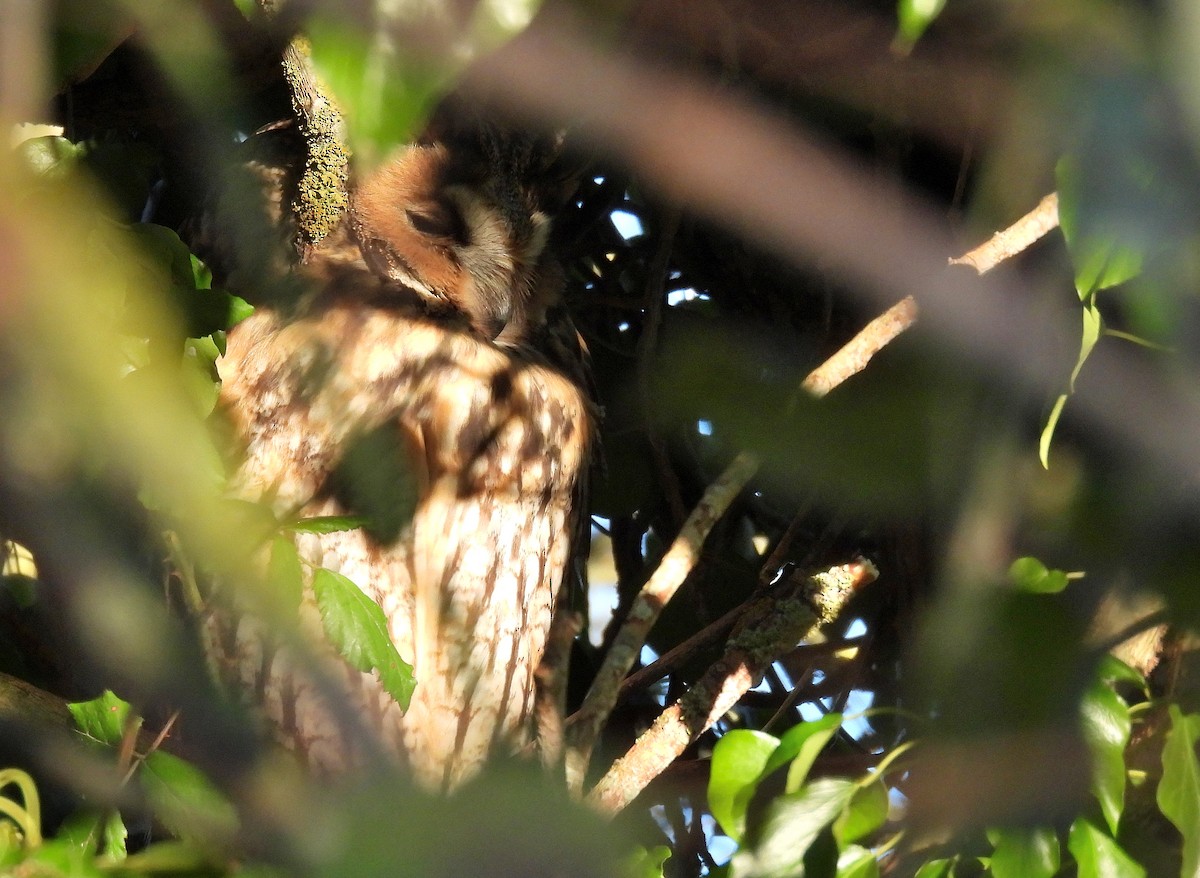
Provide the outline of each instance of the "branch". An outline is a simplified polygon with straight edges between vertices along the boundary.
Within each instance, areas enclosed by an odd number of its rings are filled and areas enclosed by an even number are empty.
[[[975,269],[979,275],[983,275],[1004,261],[1019,254],[1035,243],[1059,225],[1058,193],[1051,193],[1042,199],[1034,209],[1007,228],[994,234],[991,239],[960,257],[948,260],[950,265],[967,265]]]
[[[580,790],[595,742],[616,701],[621,682],[634,663],[648,634],[666,605],[695,565],[706,537],[759,467],[757,457],[743,451],[707,490],[691,514],[654,573],[635,599],[624,624],[618,633],[580,709],[570,720],[570,746],[567,753],[567,777],[570,788]]]
[[[860,558],[851,563],[809,576],[794,575],[778,585],[764,589],[748,608],[732,634],[725,653],[682,698],[665,710],[625,755],[615,763],[586,798],[604,813],[613,814],[624,808],[693,741],[737,703],[748,690],[753,687],[774,660],[838,616],[853,593],[879,576],[871,562]]]
[[[297,224],[295,244],[302,260],[336,227],[348,206],[347,188],[349,155],[344,142],[344,125],[335,101],[321,82],[312,65],[310,45],[305,37],[297,36],[290,41],[283,53],[282,66],[291,97],[293,109],[306,150],[304,168],[297,185],[297,196],[292,208]],[[278,0],[258,0],[266,15],[277,16],[286,5]]]

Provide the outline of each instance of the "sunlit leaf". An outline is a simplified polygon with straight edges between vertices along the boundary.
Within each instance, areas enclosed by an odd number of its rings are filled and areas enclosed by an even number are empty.
[[[377,162],[396,146],[411,141],[448,87],[449,73],[429,60],[420,58],[412,47],[396,45],[394,32],[382,21],[374,32],[355,27],[343,16],[322,15],[311,19],[308,29],[313,64],[322,82],[337,99],[351,148],[371,162]]]
[[[1115,836],[1124,804],[1126,773],[1124,753],[1130,737],[1132,725],[1127,706],[1106,683],[1097,680],[1084,695],[1081,708],[1083,734],[1091,749],[1093,765],[1093,789],[1110,832]]]
[[[834,824],[834,833],[839,845],[843,846],[863,838],[876,830],[886,822],[889,811],[889,803],[887,790],[883,782],[875,782],[859,789],[855,794],[850,804]]]
[[[903,46],[909,47],[917,41],[929,26],[941,13],[945,5],[945,0],[897,0],[897,11],[900,41]]]
[[[829,713],[816,720],[804,722],[792,727],[782,736],[778,749],[772,754],[763,772],[767,775],[783,765],[789,765],[786,790],[790,793],[797,791],[804,783],[815,760],[841,725],[844,716],[839,713]]]
[[[415,685],[411,666],[400,657],[390,636],[386,618],[381,608],[345,576],[321,567],[314,576],[313,588],[325,632],[341,656],[361,672],[376,671],[384,687],[402,708],[407,708]]]
[[[1121,848],[1116,841],[1085,818],[1079,818],[1071,826],[1068,839],[1068,847],[1077,864],[1079,878],[1145,878],[1147,872]]]
[[[1038,559],[1031,557],[1022,557],[1013,562],[1009,569],[1009,578],[1022,590],[1035,593],[1054,593],[1062,591],[1068,583],[1066,573],[1059,570],[1050,570]]]
[[[1059,870],[1060,858],[1058,838],[1052,829],[1041,828],[1032,830],[1010,829],[999,830],[993,834],[995,848],[990,858],[990,869],[995,878],[1050,878]]]
[[[762,777],[769,758],[779,745],[779,740],[762,732],[744,729],[735,729],[722,736],[713,750],[707,796],[711,812],[729,837],[740,843],[743,836],[747,808]]]
[[[1064,156],[1057,165],[1056,174],[1059,199],[1059,220],[1074,264],[1076,290],[1085,303],[1098,291],[1126,282],[1141,273],[1144,256],[1143,248],[1124,237],[1119,228],[1081,213],[1080,195],[1086,183],[1082,178],[1079,162],[1073,156]]]
[[[1039,455],[1043,467],[1048,468],[1048,459],[1051,440],[1064,406],[1069,395],[1073,393],[1077,377],[1103,331],[1103,320],[1098,308],[1093,300],[1086,300],[1082,310],[1082,329],[1080,350],[1069,380],[1068,392],[1057,399],[1041,435],[1039,443]]]
[[[1196,744],[1200,737],[1200,714],[1183,714],[1178,705],[1172,704],[1169,708],[1171,722],[1162,753],[1163,774],[1158,787],[1156,797],[1159,808],[1183,836],[1182,858],[1183,862],[1182,874],[1189,876],[1200,875],[1200,763],[1197,759]]]
[[[874,854],[868,849],[857,846],[850,846],[841,851],[837,864],[836,878],[876,878],[880,875],[879,864]]]
[[[79,730],[89,737],[106,745],[115,746],[120,744],[126,731],[131,706],[109,690],[105,690],[102,695],[89,701],[67,704]]]

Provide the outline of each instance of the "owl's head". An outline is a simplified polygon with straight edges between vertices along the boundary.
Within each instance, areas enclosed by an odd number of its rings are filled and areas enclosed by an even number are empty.
[[[351,224],[368,265],[379,275],[460,310],[482,336],[500,343],[520,343],[558,294],[560,272],[546,251],[550,222],[539,178],[543,165],[533,149],[513,147],[515,141],[476,138],[473,143],[452,140],[421,143],[402,150],[361,184],[352,195]]]

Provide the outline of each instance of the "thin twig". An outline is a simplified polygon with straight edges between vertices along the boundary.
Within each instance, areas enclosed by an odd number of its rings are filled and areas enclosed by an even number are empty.
[[[986,242],[960,257],[949,259],[949,265],[969,265],[982,275],[994,268],[1002,262],[1021,253],[1059,225],[1058,193],[1051,193],[1042,199],[1036,207],[1007,228],[996,233]]]
[[[813,575],[792,577],[764,591],[743,616],[730,639],[725,655],[678,701],[663,711],[649,730],[609,770],[589,794],[587,800],[603,812],[612,815],[625,807],[702,733],[730,709],[756,682],[779,655],[837,617],[848,600],[859,588],[875,579],[879,573],[870,562],[863,559]]]
[[[875,355],[914,323],[918,313],[918,306],[911,296],[903,299],[873,320],[833,355],[811,373],[802,384],[802,389],[819,398],[864,369]]]

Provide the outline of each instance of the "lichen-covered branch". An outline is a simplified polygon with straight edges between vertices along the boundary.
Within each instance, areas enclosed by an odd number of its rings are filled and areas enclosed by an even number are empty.
[[[737,703],[742,696],[755,685],[772,662],[836,618],[855,591],[879,576],[871,562],[861,559],[811,575],[793,575],[778,585],[763,589],[743,614],[731,636],[723,657],[679,700],[665,710],[623,758],[617,760],[586,798],[603,813],[613,814],[624,808],[701,734]]]
[[[296,37],[284,52],[283,65],[300,131],[306,144],[305,165],[298,184],[296,201],[293,206],[297,224],[297,246],[302,258],[336,226],[347,207],[348,153],[344,141],[344,128],[340,113],[330,96],[325,93],[312,67],[307,41]]]

